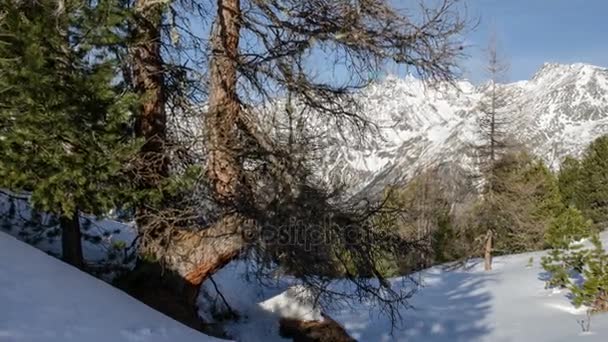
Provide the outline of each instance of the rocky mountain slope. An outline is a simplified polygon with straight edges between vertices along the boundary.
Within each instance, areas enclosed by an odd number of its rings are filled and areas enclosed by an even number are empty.
[[[319,171],[329,180],[345,182],[353,194],[362,192],[368,195],[380,192],[389,183],[406,181],[418,172],[428,167],[440,165],[450,165],[466,172],[472,171],[477,167],[475,146],[480,140],[478,125],[480,103],[488,87],[483,85],[477,87],[466,81],[459,82],[454,86],[429,87],[413,77],[400,78],[389,77],[363,90],[359,95],[366,115],[378,125],[379,130],[364,143],[360,143],[355,139],[347,143],[337,138],[324,155]],[[584,64],[563,65],[546,63],[531,80],[499,85],[500,90],[506,99],[506,105],[499,110],[510,118],[513,137],[555,169],[566,155],[579,155],[593,139],[608,132],[608,69]]]

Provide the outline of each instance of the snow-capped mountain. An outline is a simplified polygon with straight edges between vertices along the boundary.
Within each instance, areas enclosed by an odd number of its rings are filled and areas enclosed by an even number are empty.
[[[475,147],[480,141],[478,124],[480,103],[488,86],[477,87],[466,81],[460,81],[454,86],[429,87],[413,77],[402,78],[388,77],[370,86],[358,94],[366,116],[378,125],[378,129],[365,143],[347,142],[336,138],[325,156],[319,171],[330,181],[340,181],[349,185],[352,193],[374,194],[392,182],[406,181],[422,169],[441,164],[453,164],[464,170],[472,170],[477,166]],[[567,155],[579,155],[593,139],[608,132],[608,69],[584,64],[563,65],[546,63],[531,80],[498,85],[507,103],[499,110],[511,118],[512,133],[516,139],[553,168],[558,168],[560,161]]]

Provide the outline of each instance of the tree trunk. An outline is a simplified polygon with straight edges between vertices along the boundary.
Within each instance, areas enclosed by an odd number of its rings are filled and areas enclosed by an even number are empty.
[[[140,255],[154,256],[154,262],[141,259],[135,272],[122,287],[141,300],[192,327],[204,330],[196,311],[198,293],[202,282],[237,256],[246,245],[242,232],[250,223],[240,213],[227,214],[216,223],[204,230],[192,231],[176,229],[169,232],[169,227],[159,227],[155,235],[170,236],[163,243],[154,241],[140,245]],[[218,0],[218,13],[211,36],[213,56],[210,62],[209,107],[206,117],[206,137],[208,142],[207,173],[216,201],[225,207],[236,208],[250,200],[238,156],[238,135],[237,126],[241,109],[237,94],[237,64],[240,24],[240,0]],[[137,43],[133,50],[134,74],[134,83],[143,97],[142,111],[137,121],[136,134],[147,139],[142,151],[145,161],[163,153],[163,144],[166,134],[165,99],[160,48],[160,30],[161,8],[150,0],[139,0],[136,5],[138,12],[137,29]],[[155,177],[163,177],[168,173],[164,158],[160,166],[150,170]],[[146,227],[145,208],[139,208],[138,227]],[[142,186],[155,187],[154,178],[149,178]],[[174,296],[171,300],[159,299]]]
[[[493,234],[492,230],[488,230],[486,236],[485,246],[484,259],[484,270],[489,272],[492,268],[492,258],[493,238]]]
[[[141,155],[143,159],[143,165],[146,169],[141,172],[144,187],[155,187],[161,178],[167,176],[168,171],[164,145],[166,137],[166,100],[164,82],[164,65],[161,53],[161,31],[163,3],[153,0],[138,0],[135,5],[135,20],[134,35],[135,43],[132,48],[133,80],[134,86],[142,101],[139,114],[135,124],[135,132],[137,136],[145,139],[145,143],[141,150]]]
[[[241,233],[244,227],[249,224],[237,214],[226,216],[207,229],[196,231],[190,231],[180,230],[175,232],[171,238],[171,247],[165,251],[157,251],[156,255],[162,255],[162,264],[177,274],[180,278],[184,279],[187,285],[198,286],[211,275],[236,257],[243,248],[245,242]]]
[[[240,233],[249,223],[241,219],[239,215],[228,215],[207,229],[196,231],[176,230],[171,237],[171,244],[168,249],[161,245],[149,245],[141,246],[140,254],[154,256],[155,262],[148,259],[140,259],[134,271],[118,281],[118,285],[126,291],[143,302],[173,318],[195,329],[221,337],[216,328],[205,324],[198,315],[197,302],[201,284],[219,269],[223,267],[239,255],[245,245],[245,241]]]
[[[216,200],[223,205],[236,206],[247,203],[249,193],[246,187],[238,159],[238,124],[241,108],[237,93],[237,80],[238,50],[241,20],[240,4],[239,0],[218,0],[218,11],[211,35],[211,47],[213,54],[210,64],[210,90],[208,112],[206,116],[206,130],[208,141],[208,149],[207,172]]]
[[[84,266],[84,261],[82,249],[82,238],[80,228],[79,215],[76,210],[70,217],[60,216],[60,224],[62,236],[62,259],[66,262],[82,270]]]

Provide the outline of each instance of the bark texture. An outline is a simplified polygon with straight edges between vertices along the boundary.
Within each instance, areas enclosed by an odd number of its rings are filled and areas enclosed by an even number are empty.
[[[171,247],[166,252],[158,251],[154,254],[163,255],[162,263],[165,267],[174,271],[190,285],[198,286],[212,274],[236,257],[242,249],[245,243],[241,232],[245,226],[250,224],[239,216],[235,214],[225,216],[209,228],[198,231],[189,231],[177,230],[171,238]]]
[[[236,257],[245,245],[241,233],[245,220],[237,214],[228,214],[207,228],[193,231],[173,226],[166,217],[159,216],[144,208],[140,208],[138,216],[138,227],[151,237],[140,246],[140,255],[152,257],[154,267],[147,267],[163,274],[162,282],[174,290],[195,311],[199,287],[210,275]],[[239,163],[236,153],[236,125],[239,115],[240,107],[236,92],[237,74],[236,58],[238,54],[238,47],[240,23],[240,5],[238,0],[219,0],[217,18],[212,34],[213,55],[210,67],[210,86],[209,113],[206,119],[209,144],[208,173],[216,199],[222,204],[235,203],[243,189]],[[164,146],[166,135],[166,101],[161,50],[161,25],[163,5],[157,1],[139,0],[136,4],[136,21],[135,35],[136,43],[132,50],[134,84],[142,98],[141,112],[136,124],[136,134],[146,139],[146,143],[142,149],[142,158],[146,167],[141,174],[143,181],[142,187],[156,187],[159,180],[168,175]]]
[[[237,83],[238,49],[241,23],[240,0],[218,0],[218,11],[211,35],[212,58],[210,62],[209,107],[206,119],[206,129],[208,141],[208,151],[207,174],[216,198],[220,204],[233,206],[245,203],[248,193],[238,156],[239,145],[237,140],[238,134],[238,123],[241,110],[241,106],[237,93]]]
[[[120,280],[118,285],[135,297],[154,308],[193,328],[215,336],[225,337],[221,329],[203,322],[198,315],[197,302],[201,284],[217,270],[224,266],[237,256],[245,244],[244,240],[240,232],[248,223],[236,215],[228,215],[207,229],[194,231],[180,230],[169,231],[170,244],[168,249],[163,243],[142,245],[140,253],[144,256],[153,256],[150,260],[143,258],[139,260],[136,270],[125,278]]]

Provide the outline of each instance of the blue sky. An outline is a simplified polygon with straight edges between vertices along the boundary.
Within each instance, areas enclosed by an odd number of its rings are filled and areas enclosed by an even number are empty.
[[[581,62],[608,67],[608,0],[460,0],[467,8],[468,18],[481,20],[475,31],[469,32],[464,36],[469,58],[462,61],[463,77],[477,83],[484,81],[486,77],[483,69],[485,57],[484,50],[487,46],[491,32],[496,32],[502,52],[511,68],[505,76],[505,81],[515,81],[531,78],[544,62],[572,63]],[[335,69],[324,60],[326,56],[317,53],[312,61],[312,69],[320,78],[340,82],[349,73],[341,68]],[[398,8],[407,8],[420,1],[432,3],[440,0],[390,0]],[[204,24],[199,27],[203,36],[207,36],[208,24]],[[396,72],[402,75],[404,71],[399,68],[389,67],[387,72]]]
[[[475,31],[467,35],[467,43],[471,44],[468,51],[471,58],[463,63],[465,70],[465,77],[477,82],[484,78],[483,65],[483,50],[487,45],[490,32],[495,31],[500,43],[503,53],[511,66],[506,78],[511,81],[529,79],[544,62],[572,63],[583,62],[608,67],[608,0],[466,0],[470,17],[478,17],[481,22]],[[404,0],[393,0],[397,3]]]

